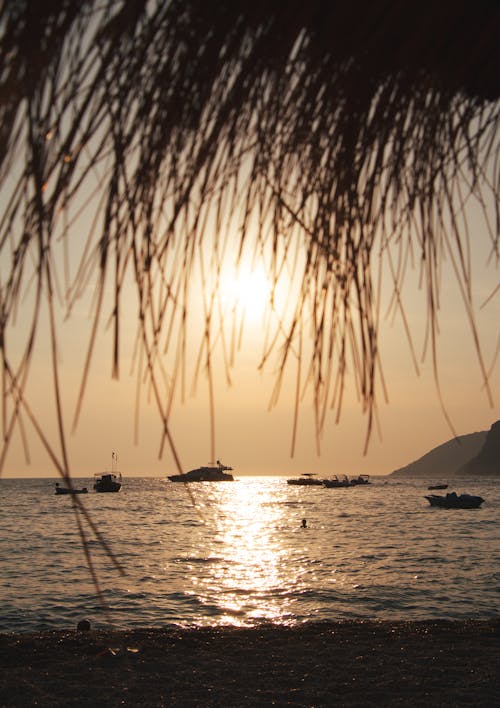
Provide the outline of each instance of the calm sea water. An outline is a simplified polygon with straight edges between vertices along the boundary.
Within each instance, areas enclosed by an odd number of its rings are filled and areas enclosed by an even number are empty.
[[[427,481],[397,482],[375,477],[371,486],[342,489],[288,486],[284,477],[245,478],[232,483],[190,485],[196,504],[191,501],[185,486],[158,479],[125,479],[120,494],[89,494],[81,498],[95,525],[109,543],[126,574],[120,576],[87,526],[90,549],[110,614],[107,618],[97,601],[79,535],[71,497],[54,495],[54,480],[0,480],[0,631],[25,632],[56,628],[73,628],[79,619],[88,618],[94,627],[106,626],[110,619],[116,627],[183,625],[253,625],[263,621],[287,624],[310,621],[362,618],[407,619],[497,618],[500,608],[500,482],[460,481],[448,488],[482,495],[486,501],[480,510],[443,510],[431,508],[425,499]],[[92,486],[91,480],[77,480],[78,486]],[[300,528],[302,517],[307,519],[307,529]]]

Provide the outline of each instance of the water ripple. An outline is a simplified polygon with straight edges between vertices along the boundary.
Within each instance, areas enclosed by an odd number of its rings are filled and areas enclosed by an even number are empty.
[[[120,495],[89,495],[85,502],[99,531],[103,533],[126,574],[120,575],[91,533],[88,544],[113,621],[122,627],[212,624],[254,625],[266,620],[289,625],[311,619],[323,620],[362,618],[407,619],[441,619],[487,618],[497,616],[500,609],[500,584],[498,539],[500,528],[500,485],[492,481],[472,481],[465,491],[483,496],[488,502],[476,512],[433,510],[425,502],[426,481],[372,484],[369,488],[345,490],[340,495],[328,490],[289,487],[283,478],[244,478],[235,485],[201,485],[194,490],[197,508],[193,508],[184,488],[153,479],[127,479]],[[48,480],[0,480],[0,525],[0,591],[2,595],[1,631],[25,631],[72,626],[85,615],[96,626],[104,626],[109,620],[97,599],[75,524],[71,500],[56,497]],[[307,517],[307,529],[300,528],[303,517]]]

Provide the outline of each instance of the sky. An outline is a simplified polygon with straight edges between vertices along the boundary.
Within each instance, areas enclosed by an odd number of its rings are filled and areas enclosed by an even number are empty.
[[[386,263],[382,280],[379,337],[380,358],[387,396],[378,378],[376,418],[367,444],[368,418],[356,393],[352,363],[348,360],[341,416],[329,409],[319,439],[314,415],[312,389],[303,387],[294,440],[297,360],[290,356],[277,400],[272,396],[277,377],[279,345],[260,370],[268,323],[276,328],[276,321],[266,308],[271,292],[268,253],[254,263],[251,228],[239,270],[235,270],[235,242],[218,238],[227,251],[220,277],[220,298],[227,347],[235,330],[231,327],[235,311],[238,331],[244,314],[241,338],[228,381],[224,371],[222,342],[216,319],[213,344],[214,414],[211,418],[208,380],[202,367],[196,377],[199,348],[203,338],[203,280],[199,261],[190,278],[184,381],[178,379],[168,425],[181,467],[185,471],[220,459],[238,475],[315,473],[322,476],[367,474],[384,475],[412,462],[454,436],[487,430],[500,418],[500,312],[499,265],[492,256],[492,238],[478,205],[470,199],[465,210],[470,238],[473,311],[492,398],[487,395],[470,326],[449,253],[444,253],[440,271],[439,336],[437,340],[437,379],[426,334],[427,314],[425,288],[421,283],[418,253],[412,268],[406,272],[401,294],[417,361],[413,361],[400,314],[395,316],[390,307],[392,291]],[[70,472],[76,477],[89,477],[111,466],[111,453],[117,454],[123,476],[166,476],[177,471],[172,449],[162,443],[162,428],[150,386],[137,386],[138,359],[134,355],[138,305],[130,282],[123,282],[119,379],[112,378],[112,335],[108,320],[113,304],[108,290],[99,327],[83,404],[76,428],[72,429],[92,325],[95,277],[90,271],[85,290],[68,315],[62,295],[55,301],[63,414]],[[52,374],[49,320],[46,307],[38,323],[36,345],[25,390],[26,398],[50,446],[61,460]],[[22,417],[24,428],[16,427],[4,461],[3,477],[57,477],[57,469],[26,416]],[[64,293],[66,270],[75,278],[96,207],[84,192],[75,208],[80,218],[71,228],[69,253],[60,234],[52,239],[58,246],[52,259],[59,275],[56,292]],[[24,348],[30,327],[34,291],[26,272],[18,309],[8,332],[8,348],[14,359]],[[287,313],[297,294],[297,283],[285,272],[275,291],[275,307]],[[164,375],[171,385],[177,332],[174,331],[172,352],[164,358]],[[0,253],[0,283],[5,283],[8,274],[7,247]],[[205,279],[213,248],[209,233],[204,247]],[[303,341],[306,359],[311,347],[310,333],[305,325]],[[304,259],[304,247],[299,243],[293,259]],[[490,220],[494,223],[494,204],[486,204]],[[16,174],[8,176],[7,186],[16,184]],[[209,217],[205,229],[215,231]],[[226,233],[237,227],[229,222]],[[214,427],[214,450],[211,435],[212,422]]]
[[[210,413],[207,376],[200,372],[195,388],[193,382],[201,331],[202,293],[193,288],[191,303],[193,312],[187,346],[185,400],[177,389],[169,427],[184,471],[219,459],[233,467],[235,476],[270,474],[293,476],[307,472],[322,476],[366,474],[385,475],[413,461],[454,436],[488,429],[500,416],[500,366],[498,360],[490,374],[493,406],[485,392],[473,340],[450,263],[443,264],[438,347],[438,380],[447,417],[440,403],[430,353],[422,360],[426,320],[425,296],[418,286],[418,266],[406,277],[403,295],[419,367],[417,374],[400,318],[387,316],[389,292],[381,309],[380,348],[388,401],[379,386],[376,424],[364,453],[368,421],[355,395],[352,368],[347,370],[345,399],[339,421],[330,410],[318,445],[310,390],[305,393],[299,409],[296,441],[292,456],[296,362],[292,361],[285,375],[277,404],[269,406],[276,378],[276,359],[271,359],[262,372],[258,369],[263,343],[265,308],[270,286],[263,269],[246,261],[240,275],[228,270],[223,279],[223,301],[245,315],[242,339],[228,385],[222,368],[220,346],[214,349],[215,450],[212,456]],[[110,467],[112,451],[116,453],[123,476],[166,476],[177,471],[171,451],[165,446],[160,456],[162,427],[148,386],[141,386],[139,424],[136,430],[137,378],[133,355],[137,306],[132,298],[123,321],[123,342],[119,380],[112,379],[112,337],[102,318],[81,414],[75,431],[71,430],[91,324],[91,292],[66,319],[63,306],[58,308],[59,357],[70,470],[74,477],[89,477]],[[478,219],[473,238],[473,281],[476,322],[487,369],[494,362],[499,340],[499,293],[481,307],[498,285],[498,269],[489,257],[490,246]],[[41,320],[39,338],[26,391],[28,400],[54,450],[58,449],[47,318]],[[57,477],[57,471],[26,419],[29,460],[17,429],[4,464],[3,477]],[[29,321],[21,310],[11,337],[24,339]],[[283,306],[292,293],[280,291],[277,302]]]

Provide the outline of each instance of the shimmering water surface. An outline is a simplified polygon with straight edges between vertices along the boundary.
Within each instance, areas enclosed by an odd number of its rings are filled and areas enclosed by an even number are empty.
[[[87,525],[88,544],[111,616],[106,617],[96,597],[79,535],[71,496],[54,496],[54,480],[0,480],[0,631],[25,631],[72,627],[84,616],[97,628],[112,621],[117,627],[220,624],[251,625],[263,621],[289,624],[306,621],[357,618],[418,619],[488,618],[498,616],[500,608],[500,483],[480,480],[450,484],[449,490],[479,494],[487,500],[480,510],[444,510],[431,508],[425,499],[428,481],[394,482],[375,477],[370,486],[345,489],[288,486],[284,477],[245,478],[229,483],[205,483],[189,485],[197,504],[193,504],[185,486],[158,479],[125,479],[121,493],[80,496],[95,525],[107,541],[126,573],[122,576],[115,569]],[[88,479],[76,481],[78,486],[93,486]],[[301,519],[307,518],[307,528],[301,528]]]

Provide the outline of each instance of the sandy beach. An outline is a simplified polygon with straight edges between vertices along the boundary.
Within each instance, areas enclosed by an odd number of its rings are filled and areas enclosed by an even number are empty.
[[[500,620],[456,622],[440,621],[422,622],[349,621],[334,623],[311,623],[297,627],[264,626],[256,628],[141,629],[130,631],[55,631],[30,634],[0,634],[0,706],[116,706],[120,705],[167,706],[371,706],[444,706],[494,706],[499,702],[498,677],[500,673]]]

